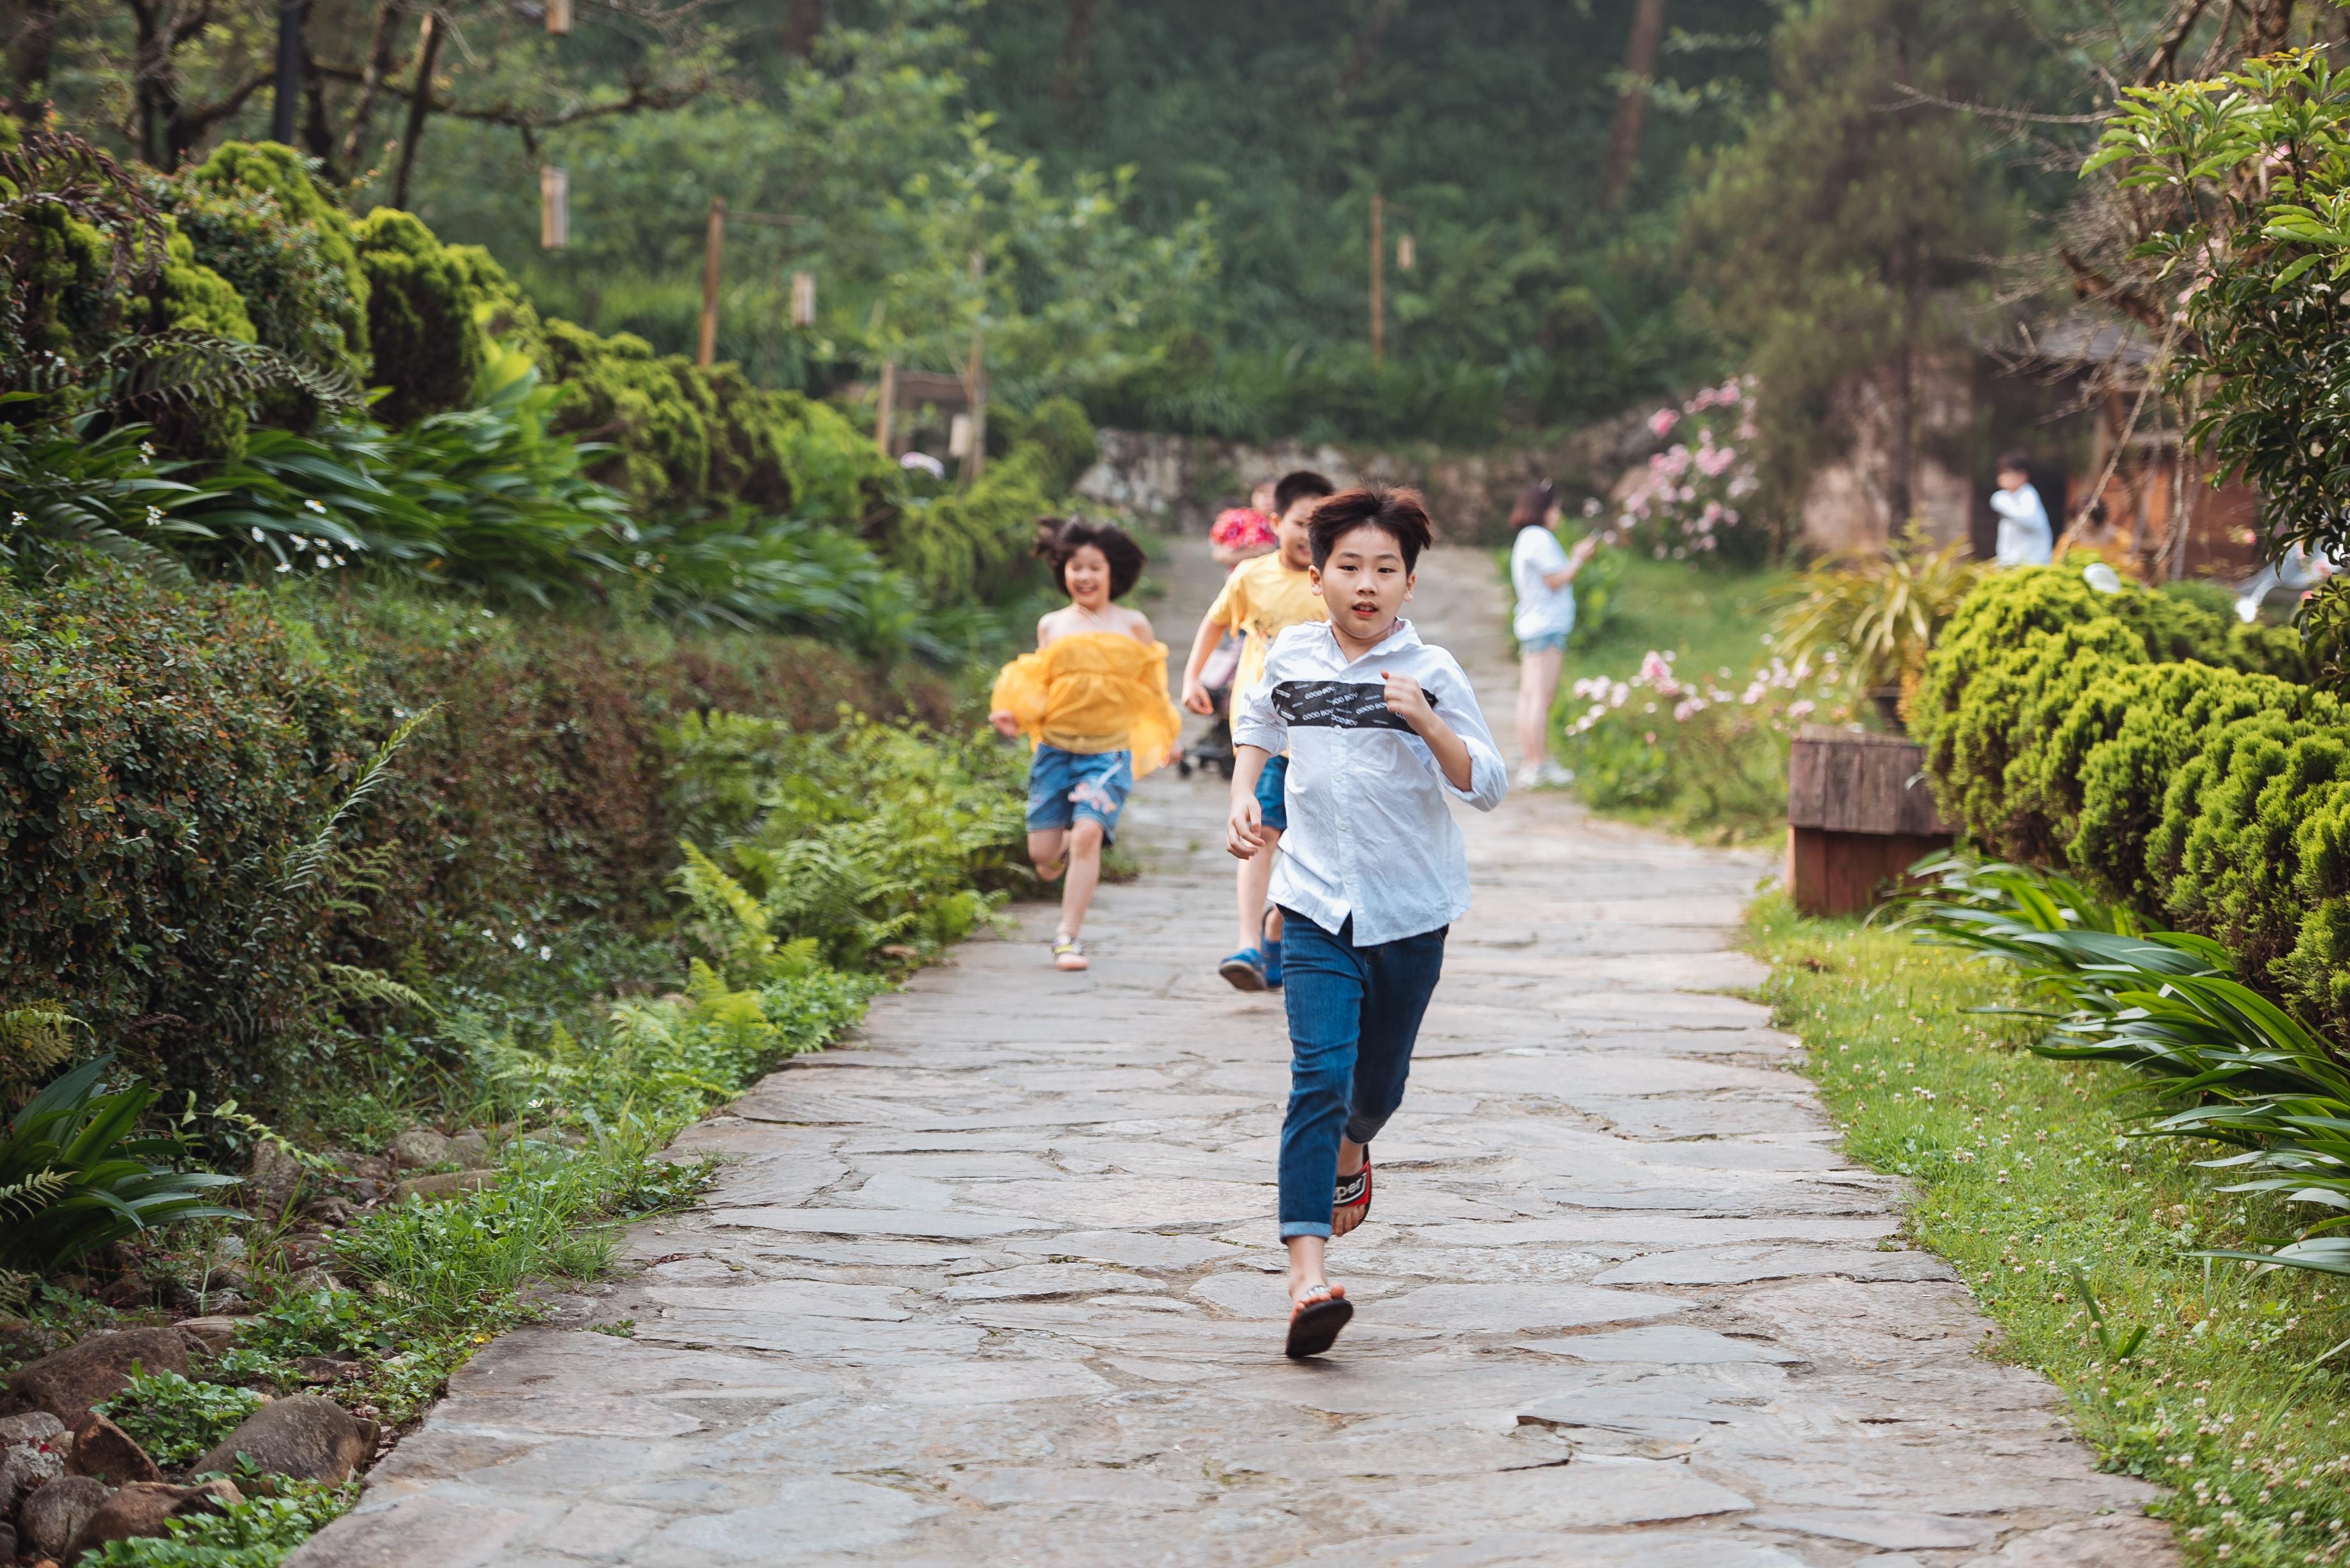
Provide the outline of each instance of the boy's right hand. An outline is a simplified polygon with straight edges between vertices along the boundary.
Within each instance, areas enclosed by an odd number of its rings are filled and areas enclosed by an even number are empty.
[[[1204,685],[1196,679],[1185,681],[1180,700],[1181,706],[1191,713],[1210,717],[1213,712],[1213,700]]]
[[[1016,738],[1021,731],[1015,715],[1009,711],[998,710],[989,715],[990,722],[998,733],[1007,740]]]
[[[1253,859],[1264,846],[1260,803],[1252,791],[1233,804],[1228,821],[1227,848],[1234,857],[1243,860]]]

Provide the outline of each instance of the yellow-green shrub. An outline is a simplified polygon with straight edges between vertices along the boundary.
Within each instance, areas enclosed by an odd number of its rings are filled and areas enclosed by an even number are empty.
[[[2350,1042],[2350,987],[2336,980],[2350,952],[2350,721],[2334,697],[2270,671],[2293,669],[2300,656],[2274,629],[2231,627],[2207,605],[2139,589],[2101,594],[2064,567],[1999,574],[1961,605],[1929,662],[1916,716],[1943,810],[1980,846],[2008,857],[2065,867],[2160,923],[2217,938],[2234,951],[2242,968]]]

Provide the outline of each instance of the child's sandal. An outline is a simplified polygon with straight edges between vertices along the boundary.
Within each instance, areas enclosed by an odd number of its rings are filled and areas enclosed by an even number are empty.
[[[1353,1314],[1353,1305],[1347,1300],[1343,1285],[1324,1285],[1294,1304],[1287,1334],[1285,1355],[1291,1359],[1302,1359],[1326,1353]]]
[[[1362,1212],[1357,1216],[1355,1228],[1367,1219],[1371,1200],[1373,1183],[1370,1159],[1366,1152],[1363,1167],[1352,1176],[1340,1175],[1335,1187],[1333,1223],[1335,1228],[1338,1212],[1351,1209],[1359,1209]]]
[[[1052,954],[1056,969],[1065,971],[1078,971],[1087,970],[1090,965],[1080,940],[1074,937],[1060,934],[1052,943]]]

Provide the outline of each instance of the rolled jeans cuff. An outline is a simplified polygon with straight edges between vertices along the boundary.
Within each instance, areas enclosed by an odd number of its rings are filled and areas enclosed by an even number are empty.
[[[1333,1228],[1328,1222],[1305,1221],[1283,1221],[1280,1225],[1280,1237],[1283,1241],[1300,1236],[1313,1236],[1327,1239],[1333,1236]]]

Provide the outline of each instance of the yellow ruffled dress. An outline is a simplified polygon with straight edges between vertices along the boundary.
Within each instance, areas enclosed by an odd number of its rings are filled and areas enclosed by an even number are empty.
[[[1004,666],[994,683],[991,708],[1010,712],[1033,742],[1082,755],[1129,750],[1133,775],[1139,779],[1160,764],[1180,731],[1180,715],[1168,692],[1166,645],[1117,633],[1087,632],[1062,638]]]

